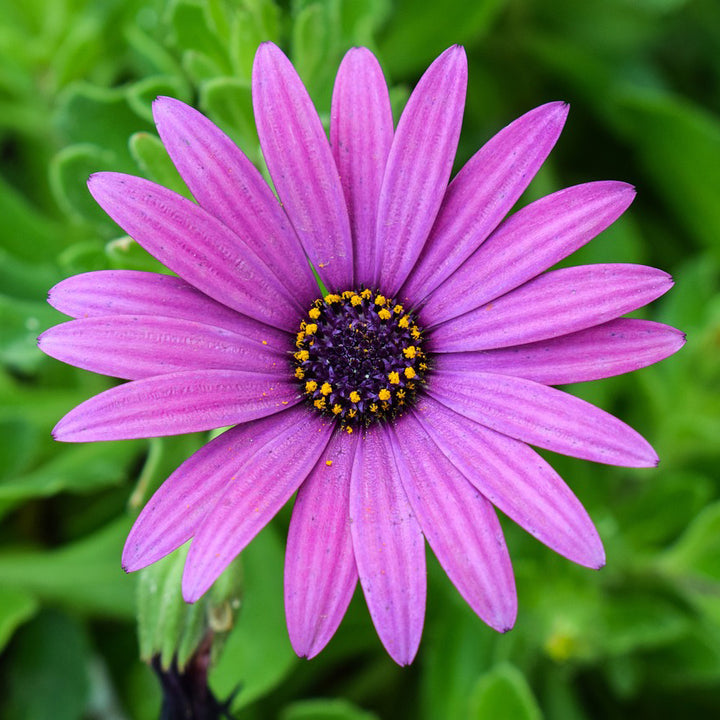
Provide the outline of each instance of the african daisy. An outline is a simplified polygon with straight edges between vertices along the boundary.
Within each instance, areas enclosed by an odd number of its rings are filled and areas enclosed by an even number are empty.
[[[380,639],[396,663],[408,664],[416,654],[422,632],[426,592],[425,539],[461,595],[487,624],[502,632],[514,625],[517,606],[512,568],[494,505],[555,552],[595,569],[605,564],[602,544],[589,516],[559,476],[528,444],[592,461],[632,467],[655,466],[658,456],[644,439],[622,421],[552,385],[599,379],[637,369],[674,353],[683,344],[683,334],[662,324],[620,317],[667,292],[672,279],[660,270],[627,263],[548,269],[614,223],[631,203],[635,190],[622,182],[591,182],[555,192],[505,218],[556,142],[568,113],[558,101],[536,108],[509,125],[477,152],[449,184],[465,101],[467,65],[463,48],[450,47],[423,74],[394,130],[386,83],[375,57],[363,47],[350,50],[339,67],[332,100],[330,140],[291,62],[270,42],[257,51],[253,74],[253,101],[260,143],[278,198],[238,147],[205,117],[176,99],[159,98],[152,109],[161,139],[197,203],[144,179],[111,172],[90,177],[89,191],[115,222],[176,275],[126,271],[93,272],[66,279],[50,291],[50,304],[76,319],[44,332],[39,346],[55,359],[129,381],[91,398],[64,416],[53,432],[60,441],[81,442],[173,435],[232,426],[185,461],[154,494],[129,534],[122,562],[128,572],[149,565],[191,540],[181,587],[186,601],[196,601],[296,491],[285,562],[285,604],[290,639],[298,655],[314,657],[335,633],[359,580]]]

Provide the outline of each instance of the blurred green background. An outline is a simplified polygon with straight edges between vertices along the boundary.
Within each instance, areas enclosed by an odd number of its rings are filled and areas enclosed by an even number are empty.
[[[720,713],[720,300],[720,4],[715,0],[397,0],[153,0],[3,0],[0,32],[0,716],[9,720],[156,719],[162,693],[144,658],[159,653],[167,667],[176,652],[182,665],[209,626],[217,632],[219,653],[209,683],[221,700],[239,688],[231,705],[241,718],[356,720],[408,718],[488,720],[709,717]],[[159,268],[94,205],[84,185],[89,172],[115,170],[141,174],[186,193],[152,128],[150,102],[161,93],[193,103],[232,135],[251,158],[260,161],[251,109],[249,79],[255,47],[270,38],[288,51],[326,118],[336,66],[348,46],[369,45],[383,62],[397,112],[424,68],[448,45],[462,42],[470,54],[469,92],[457,167],[499,128],[537,104],[561,98],[572,104],[566,131],[522,202],[574,183],[602,178],[635,183],[639,196],[627,215],[571,259],[580,262],[643,262],[672,272],[677,286],[641,316],[676,325],[688,333],[688,344],[678,356],[629,376],[573,387],[572,391],[627,420],[650,439],[662,459],[658,470],[622,470],[554,456],[549,458],[586,505],[606,544],[608,564],[600,573],[582,569],[558,557],[508,522],[504,524],[517,576],[520,610],[516,629],[501,637],[470,612],[434,560],[429,563],[428,613],[420,654],[411,669],[398,669],[385,654],[358,593],[337,636],[315,661],[297,660],[287,640],[282,607],[282,561],[288,509],[244,553],[233,573],[203,602],[188,611],[179,600],[180,557],[133,576],[123,575],[119,560],[123,539],[144,499],[205,437],[70,446],[53,443],[49,431],[62,414],[112,381],[62,365],[36,350],[36,335],[64,318],[44,303],[48,287],[68,275],[101,268]]]

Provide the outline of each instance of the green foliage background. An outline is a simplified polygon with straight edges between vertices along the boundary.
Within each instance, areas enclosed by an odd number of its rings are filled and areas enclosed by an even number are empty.
[[[354,720],[377,718],[466,718],[476,720],[710,717],[720,709],[720,294],[720,5],[714,0],[412,0],[150,0],[5,0],[0,21],[0,716],[10,719],[157,718],[160,689],[140,654],[185,662],[209,626],[218,633],[217,659],[209,680],[220,699],[239,688],[232,705],[242,718]],[[261,163],[251,111],[249,80],[254,49],[271,38],[289,52],[321,111],[327,115],[334,72],[346,48],[368,44],[383,62],[398,112],[424,67],[450,43],[466,44],[471,78],[457,167],[494,132],[536,104],[564,98],[573,108],[559,144],[523,201],[574,183],[598,179],[633,181],[640,194],[628,214],[574,257],[571,262],[640,261],[672,271],[677,287],[642,315],[685,329],[689,343],[677,357],[629,376],[573,387],[573,391],[628,420],[651,440],[663,461],[656,471],[611,468],[554,456],[550,459],[589,509],[606,543],[608,566],[598,573],[575,567],[505,522],[517,576],[520,608],[516,629],[500,637],[473,616],[433,560],[429,567],[429,603],[423,644],[414,666],[400,670],[384,654],[359,595],[330,646],[312,663],[294,657],[287,639],[282,609],[282,562],[287,510],[256,540],[202,604],[187,609],[178,598],[179,556],[135,576],[124,576],[118,562],[124,537],[143,500],[205,437],[70,446],[53,443],[49,430],[64,412],[112,382],[43,357],[34,337],[63,318],[44,303],[48,287],[70,274],[101,268],[160,269],[95,206],[84,185],[90,171],[115,170],[141,174],[187,193],[152,128],[150,102],[158,93],[194,103],[233,136],[251,158]]]

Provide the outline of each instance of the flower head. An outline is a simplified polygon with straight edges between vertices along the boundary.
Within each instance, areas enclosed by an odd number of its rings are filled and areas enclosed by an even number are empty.
[[[386,84],[376,59],[364,48],[349,50],[338,71],[332,101],[330,141],[297,74],[281,50],[267,42],[258,49],[253,72],[253,102],[262,149],[279,201],[243,152],[204,116],[175,99],[159,98],[154,105],[156,128],[197,203],[146,180],[116,173],[98,173],[89,180],[90,191],[109,216],[176,275],[123,271],[96,272],[65,279],[49,293],[52,305],[76,319],[45,332],[39,342],[45,353],[80,367],[131,381],[87,400],[57,423],[56,439],[74,442],[158,436],[230,427],[184,462],[150,499],[128,537],[122,564],[128,572],[149,565],[191,539],[183,580],[184,598],[194,602],[296,491],[285,563],[285,602],[290,639],[298,654],[311,657],[322,649],[337,629],[359,579],[377,632],[391,656],[401,665],[412,661],[420,642],[425,606],[425,540],[472,609],[493,628],[505,632],[516,620],[516,595],[511,564],[493,504],[550,548],[593,569],[605,564],[601,541],[586,511],[558,475],[528,444],[597,462],[637,467],[656,465],[657,455],[642,437],[615,417],[552,386],[629,372],[673,354],[683,343],[683,334],[664,325],[620,316],[657,298],[672,286],[668,274],[638,265],[606,264],[547,270],[615,222],[633,200],[634,188],[621,182],[592,182],[555,192],[505,218],[554,145],[566,120],[567,106],[556,101],[530,111],[493,137],[449,183],[462,117],[468,68],[462,47],[450,47],[424,73],[394,130]],[[329,291],[321,294],[312,269]]]

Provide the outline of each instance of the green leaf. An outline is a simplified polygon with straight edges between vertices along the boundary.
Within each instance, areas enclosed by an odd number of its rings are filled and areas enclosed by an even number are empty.
[[[160,273],[168,273],[168,269],[152,256],[133,239],[128,236],[124,236],[108,242],[104,249],[111,267],[120,269],[139,270]]]
[[[250,82],[255,53],[260,43],[267,41],[278,42],[280,33],[280,13],[276,4],[270,0],[241,0],[237,9],[232,18],[231,29],[230,50],[235,77]]]
[[[205,56],[216,68],[215,75],[228,74],[231,69],[227,55],[224,50],[225,44],[218,38],[215,28],[211,28],[211,23],[205,5],[191,0],[174,0],[170,3],[169,14],[170,22],[174,32],[174,41],[179,50],[184,51],[192,50]]]
[[[176,169],[162,143],[156,135],[145,132],[139,132],[131,136],[129,142],[130,151],[141,172],[148,178],[185,196],[190,198],[190,192]]]
[[[252,159],[252,150],[258,147],[259,142],[254,119],[250,85],[232,78],[223,78],[212,79],[203,85],[200,97],[200,107],[231,136]]]
[[[167,96],[186,101],[190,101],[190,95],[186,83],[180,78],[174,76],[154,75],[143,79],[127,87],[127,102],[137,115],[151,123],[153,122],[152,103],[158,96]]]
[[[379,720],[378,715],[361,709],[346,700],[332,699],[318,699],[316,700],[306,700],[293,703],[285,708],[280,715],[280,720]]]
[[[16,629],[35,615],[39,606],[37,600],[33,595],[20,588],[0,588],[0,651],[4,649]]]
[[[240,555],[243,571],[244,598],[237,623],[228,637],[222,656],[210,674],[210,685],[216,697],[228,697],[240,687],[234,706],[236,710],[247,705],[279,685],[290,671],[297,659],[290,646],[285,625],[282,582],[283,566],[283,547],[272,526],[267,526]]]
[[[542,714],[530,687],[522,673],[515,667],[509,664],[502,664],[497,666],[479,680],[473,691],[470,701],[471,710],[467,717],[479,720],[541,720]]]

